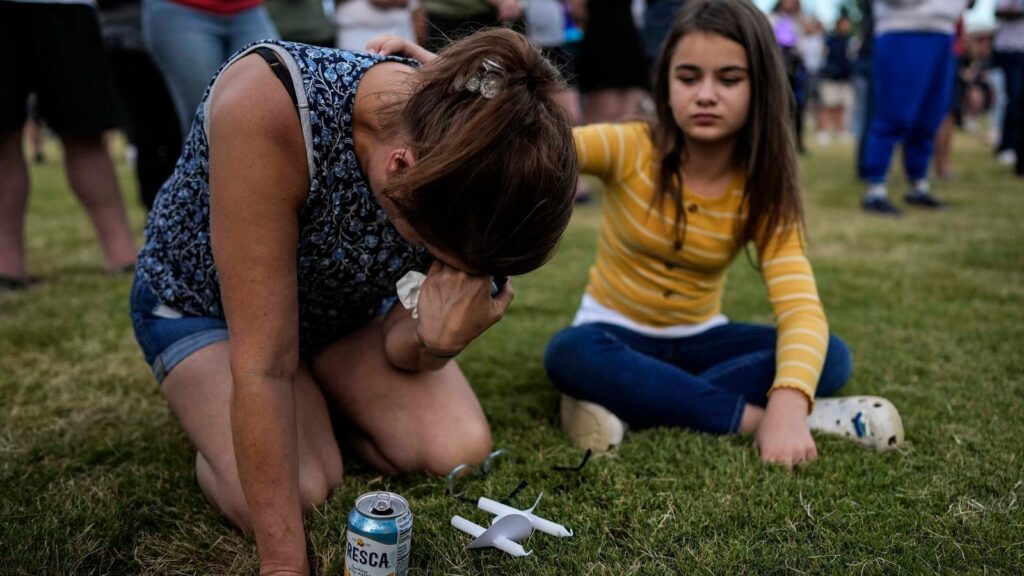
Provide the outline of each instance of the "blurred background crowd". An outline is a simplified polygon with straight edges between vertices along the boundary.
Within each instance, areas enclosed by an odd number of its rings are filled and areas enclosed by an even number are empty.
[[[56,136],[62,144],[68,180],[96,226],[111,273],[130,268],[136,251],[104,134],[121,129],[130,142],[125,151],[135,168],[142,202],[148,207],[177,160],[182,141],[209,81],[228,56],[252,41],[271,38],[360,51],[372,37],[385,33],[401,35],[436,51],[452,39],[485,26],[508,26],[526,33],[560,67],[570,84],[561,99],[577,124],[623,120],[649,112],[650,69],[672,18],[686,0],[149,0],[0,0],[0,39],[9,54],[18,54],[0,97],[0,288],[19,288],[31,282],[24,264],[24,217],[29,189],[26,157],[37,163],[48,161],[44,139]],[[1024,0],[983,0],[970,11],[966,0],[821,0],[801,6],[801,0],[757,1],[773,25],[790,76],[796,111],[793,121],[801,153],[812,140],[816,146],[849,143],[866,190],[861,205],[867,211],[896,216],[900,212],[885,199],[884,183],[893,146],[902,145],[912,192],[927,191],[927,175],[913,173],[930,167],[930,178],[952,178],[952,136],[957,130],[977,135],[991,146],[994,159],[1024,178]],[[937,5],[950,16],[951,46],[892,43],[893,32],[933,31],[931,23],[908,23],[911,12],[933,10]],[[928,76],[920,90],[924,102],[908,111],[907,80],[936,52],[943,67],[948,58],[951,73]],[[937,130],[898,127],[879,116],[942,117]],[[580,184],[580,200],[589,197],[585,184]],[[889,91],[882,85],[894,78],[898,85]],[[901,41],[916,42],[911,33]]]

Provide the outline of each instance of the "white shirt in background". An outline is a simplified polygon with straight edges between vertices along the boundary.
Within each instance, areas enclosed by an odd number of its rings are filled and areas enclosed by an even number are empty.
[[[994,50],[1000,52],[1024,52],[1024,18],[1013,20],[1002,20],[998,22],[998,26],[993,45]],[[1024,10],[1024,0],[998,0],[996,7],[997,11],[1012,9],[1015,5],[1018,10]]]
[[[565,42],[565,15],[562,3],[558,0],[532,0],[525,6],[524,17],[526,21],[528,36],[536,45],[545,48],[561,47]]]
[[[344,0],[338,4],[334,18],[337,29],[336,46],[343,49],[360,52],[365,51],[367,43],[372,39],[383,34],[393,34],[416,42],[412,18],[412,14],[420,5],[420,0],[412,0],[403,8],[391,8],[383,9],[374,5],[368,0]]]

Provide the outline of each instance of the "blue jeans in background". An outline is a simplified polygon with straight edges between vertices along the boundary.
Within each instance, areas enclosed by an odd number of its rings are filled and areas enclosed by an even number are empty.
[[[634,427],[676,426],[717,434],[736,433],[746,403],[764,407],[775,375],[776,331],[775,327],[736,323],[723,325],[694,336],[679,338],[662,338],[646,336],[615,325],[596,323],[566,328],[553,337],[545,351],[545,367],[550,378],[559,390],[570,396],[602,405]],[[845,343],[836,336],[830,336],[826,360],[816,392],[818,396],[833,395],[846,383],[852,371],[852,357]]]
[[[280,38],[265,8],[260,6],[230,15],[221,15],[192,8],[166,0],[142,0],[142,23],[144,40],[168,87],[181,127],[183,137],[187,137],[194,116],[209,83],[222,64],[239,49],[254,41]]]
[[[955,73],[955,64],[952,48],[953,38],[952,34],[916,32],[889,32],[876,37],[874,41],[871,87],[871,108],[869,124],[865,136],[862,161],[862,176],[869,184],[885,183],[895,146],[901,143],[906,174],[911,183],[926,178],[934,147],[935,133],[950,109]]]

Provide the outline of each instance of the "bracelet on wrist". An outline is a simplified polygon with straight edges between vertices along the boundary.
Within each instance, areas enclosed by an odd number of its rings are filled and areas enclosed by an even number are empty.
[[[420,348],[428,354],[438,359],[450,359],[456,357],[461,353],[461,349],[453,351],[445,350],[439,350],[428,345],[421,336],[418,331],[415,332]]]

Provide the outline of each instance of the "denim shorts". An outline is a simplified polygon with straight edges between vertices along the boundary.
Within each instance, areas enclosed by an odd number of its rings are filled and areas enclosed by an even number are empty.
[[[162,304],[150,286],[136,275],[130,295],[130,313],[136,339],[157,381],[161,383],[168,373],[180,362],[201,348],[228,339],[227,323],[223,318],[194,316],[187,316]]]

